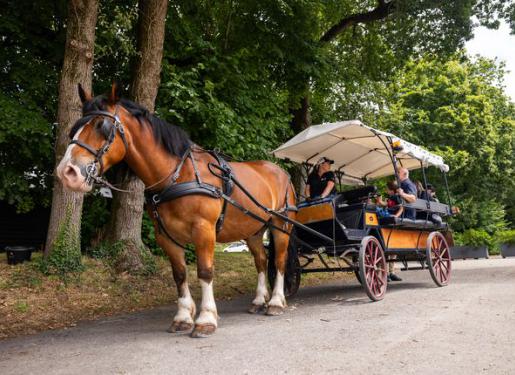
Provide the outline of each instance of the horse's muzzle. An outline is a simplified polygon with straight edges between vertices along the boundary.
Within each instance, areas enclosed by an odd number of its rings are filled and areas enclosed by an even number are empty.
[[[57,174],[63,185],[67,189],[78,192],[88,192],[92,190],[92,185],[87,183],[86,176],[82,173],[82,169],[85,169],[77,166],[68,161],[60,164],[57,169]]]

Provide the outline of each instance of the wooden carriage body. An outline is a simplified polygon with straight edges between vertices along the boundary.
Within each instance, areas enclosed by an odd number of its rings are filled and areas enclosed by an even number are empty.
[[[446,215],[449,211],[449,206],[436,202],[428,202],[424,200],[419,200],[414,204],[404,206],[416,208],[418,220],[411,220],[404,218],[382,218],[378,216],[375,204],[369,204],[369,195],[375,193],[375,187],[367,187],[337,194],[333,197],[300,204],[296,219],[301,223],[335,240],[332,247],[316,236],[298,227],[296,234],[305,246],[300,246],[301,253],[309,253],[322,248],[328,253],[341,254],[348,248],[358,246],[365,236],[372,235],[378,239],[386,253],[408,254],[410,252],[426,250],[428,235],[435,230],[443,233],[448,243],[452,245],[452,233],[445,222],[439,223],[430,220],[432,215]],[[351,195],[355,199],[348,199]]]

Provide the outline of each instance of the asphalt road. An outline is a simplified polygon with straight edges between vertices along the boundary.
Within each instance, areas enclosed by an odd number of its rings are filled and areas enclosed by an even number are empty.
[[[402,272],[403,282],[391,284],[383,301],[371,303],[355,280],[341,285],[328,285],[301,289],[296,298],[290,299],[287,313],[278,317],[246,314],[251,297],[218,304],[221,317],[217,333],[209,339],[192,339],[187,336],[177,336],[164,332],[170,322],[174,306],[80,324],[74,328],[48,332],[32,336],[0,341],[0,374],[259,374],[318,374],[322,373],[351,374],[515,374],[515,259],[506,259],[455,261],[451,286],[436,288],[427,270]]]

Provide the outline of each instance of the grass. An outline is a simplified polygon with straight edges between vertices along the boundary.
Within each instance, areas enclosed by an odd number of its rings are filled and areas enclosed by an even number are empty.
[[[75,325],[79,320],[88,320],[175,303],[177,299],[176,289],[173,280],[169,263],[165,258],[157,257],[157,274],[150,276],[134,276],[127,274],[115,275],[102,261],[83,257],[84,271],[64,284],[57,276],[45,276],[35,267],[41,254],[33,254],[34,261],[13,266],[7,264],[5,256],[0,254],[0,329],[0,339],[26,334],[30,334],[45,330]],[[252,256],[248,253],[226,253],[215,251],[215,295],[218,300],[228,300],[243,295],[249,295],[249,305],[251,301],[250,295],[255,291],[257,277]],[[327,281],[349,277],[345,274],[324,273],[303,275],[302,286],[320,284]],[[199,302],[200,290],[196,276],[196,265],[192,263],[189,267],[188,277],[194,298]]]

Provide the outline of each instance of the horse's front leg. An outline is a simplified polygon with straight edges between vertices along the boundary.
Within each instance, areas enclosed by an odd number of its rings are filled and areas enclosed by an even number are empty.
[[[214,225],[206,221],[201,221],[193,225],[192,232],[192,236],[197,257],[197,271],[202,293],[202,299],[200,312],[195,324],[192,334],[193,338],[206,337],[211,335],[216,331],[218,316],[213,290],[214,259],[215,237],[215,229]]]
[[[277,230],[271,229],[273,242],[274,240],[275,252],[275,264],[277,271],[277,273],[271,299],[268,304],[267,315],[279,315],[283,313],[287,305],[284,293],[284,281],[288,251],[289,235],[286,234]],[[283,223],[273,218],[272,222],[277,226],[281,226]]]
[[[269,294],[266,282],[266,276],[267,256],[263,244],[263,239],[264,229],[255,235],[250,237],[246,241],[248,246],[254,257],[255,264],[258,275],[258,281],[256,291],[256,296],[252,303],[251,307],[248,309],[249,313],[257,313],[265,309],[269,298]]]
[[[178,309],[168,330],[168,332],[175,333],[183,333],[190,332],[194,325],[193,321],[196,311],[195,303],[191,296],[187,280],[187,270],[184,253],[184,250],[162,235],[158,235],[156,239],[159,244],[167,254],[170,260],[173,272],[173,276],[178,290]]]

